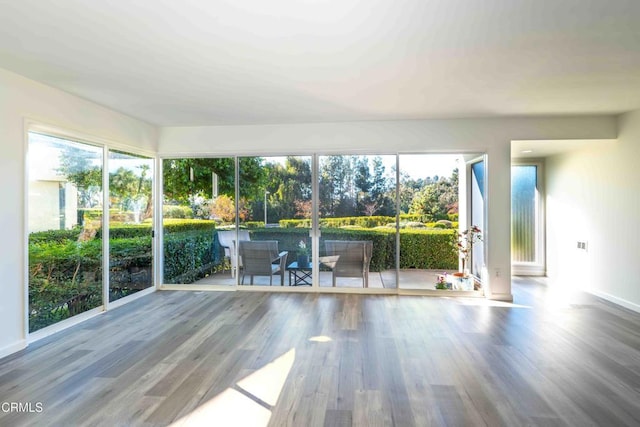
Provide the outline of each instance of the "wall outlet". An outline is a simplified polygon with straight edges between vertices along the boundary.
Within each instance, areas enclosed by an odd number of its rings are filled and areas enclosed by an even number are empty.
[[[578,249],[587,251],[588,245],[586,241],[578,241],[577,243],[577,247]]]

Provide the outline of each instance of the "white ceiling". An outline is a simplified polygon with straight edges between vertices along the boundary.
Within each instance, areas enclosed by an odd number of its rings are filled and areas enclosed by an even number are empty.
[[[640,108],[640,0],[217,0],[56,0],[0,0],[0,67],[158,125],[212,125],[503,116],[618,113]]]
[[[608,144],[613,144],[617,140],[519,140],[515,140],[511,142],[511,157],[521,159],[543,158],[583,149],[598,147],[604,147]]]

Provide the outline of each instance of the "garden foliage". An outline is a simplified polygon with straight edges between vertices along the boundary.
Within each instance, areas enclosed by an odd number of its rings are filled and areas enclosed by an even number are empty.
[[[102,230],[98,230],[89,241],[79,241],[81,229],[31,233],[29,240],[29,297],[30,331],[36,330],[83,311],[102,305]],[[224,262],[222,249],[215,238],[215,222],[206,220],[166,219],[164,223],[164,283],[191,283],[211,273]],[[110,255],[111,301],[139,290],[131,278],[134,272],[146,268],[151,278],[152,252],[151,222],[135,225],[119,225],[110,227]],[[455,248],[457,234],[455,229],[402,228],[400,232],[400,268],[441,269],[456,269],[458,264],[457,252]],[[322,240],[371,240],[374,248],[370,269],[376,271],[396,268],[396,239],[394,227],[369,228],[361,227],[353,218],[333,219],[349,228],[322,228]],[[309,243],[308,230],[301,228],[263,228],[261,222],[250,227],[252,240],[278,240],[280,250],[289,251],[290,260],[295,259],[301,240]],[[364,224],[388,223],[390,217],[368,217]],[[320,255],[325,255],[325,248],[321,244]]]

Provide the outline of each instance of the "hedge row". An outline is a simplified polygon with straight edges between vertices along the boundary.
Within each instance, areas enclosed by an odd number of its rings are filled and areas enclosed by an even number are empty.
[[[90,240],[83,242],[78,241],[82,228],[32,233],[29,239],[29,276],[30,332],[39,329],[76,314],[79,306],[82,311],[102,304],[102,237],[100,231]],[[151,285],[152,248],[151,223],[135,225],[118,225],[110,229],[110,297],[112,301]],[[214,266],[212,244],[214,221],[190,220],[166,220],[165,225],[165,274],[170,283],[189,283],[206,274],[206,269]]]
[[[30,235],[29,260],[30,330],[36,330],[74,314],[70,301],[77,300],[89,308],[100,305],[102,281],[102,241],[99,235],[86,242],[77,242],[80,229],[34,233]],[[164,283],[191,283],[208,274],[223,262],[222,249],[217,242],[214,221],[192,220],[166,220],[164,226]],[[120,297],[137,290],[133,286],[129,288],[133,275],[143,269],[147,269],[150,281],[152,260],[150,224],[113,227],[110,234],[110,272],[113,288],[120,292],[116,297]],[[431,230],[406,228],[400,230],[400,268],[441,269],[457,269],[456,230]],[[326,228],[322,230],[322,240],[371,240],[374,248],[370,271],[378,271],[395,268],[396,235],[394,228],[384,229],[352,228],[348,229]],[[295,259],[301,239],[309,244],[308,230],[301,228],[263,228],[251,228],[251,239],[256,240],[278,240],[280,250],[288,250],[290,262]],[[325,247],[321,245],[320,256],[325,255]]]
[[[364,216],[362,217],[321,218],[319,222],[320,228],[330,228],[353,227],[371,228],[388,226],[390,225],[395,226],[397,218],[388,216]],[[400,228],[417,228],[422,226],[429,228],[440,228],[444,229],[451,228],[457,228],[458,224],[456,221],[442,220],[435,222],[425,222],[425,217],[422,215],[414,215],[404,214],[400,216]],[[281,228],[311,228],[311,219],[288,219],[286,220],[280,220],[279,224]]]
[[[164,282],[173,284],[180,283],[191,283],[205,276],[212,271],[216,264],[219,264],[221,257],[217,255],[217,248],[214,248],[214,238],[212,230],[194,230],[181,232],[165,233],[164,238]]]
[[[457,235],[455,230],[436,230],[404,229],[400,232],[400,268],[405,269],[411,268],[428,269],[458,269],[458,256],[456,248]],[[374,248],[370,267],[370,271],[380,271],[395,268],[395,257],[396,239],[394,230],[376,229],[322,229],[322,240],[371,240]],[[279,250],[285,250],[289,252],[289,257],[292,261],[297,255],[299,241],[304,240],[308,245],[309,241],[308,230],[300,229],[265,228],[253,230],[250,237],[254,240],[277,240],[279,244]],[[321,243],[320,256],[325,256],[325,249]]]
[[[395,217],[387,216],[361,216],[359,217],[322,218],[319,221],[320,227],[335,228],[347,226],[357,226],[367,228],[371,228],[385,225],[396,221]],[[281,228],[310,228],[311,224],[311,219],[288,219],[279,221]]]

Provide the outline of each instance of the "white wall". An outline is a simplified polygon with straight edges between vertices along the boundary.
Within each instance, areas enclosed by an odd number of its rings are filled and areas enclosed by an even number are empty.
[[[619,116],[619,132],[618,141],[548,158],[546,164],[547,202],[547,264],[551,287],[584,289],[640,312],[640,237],[640,110]],[[577,249],[577,241],[587,241],[587,251]]]
[[[487,198],[490,208],[485,237],[488,250],[488,297],[495,299],[511,300],[510,268],[510,140],[583,139],[608,139],[616,137],[616,121],[614,117],[591,117],[484,119],[473,119],[303,124],[246,126],[190,127],[161,128],[159,147],[160,155],[172,156],[195,154],[232,155],[237,154],[272,155],[318,153],[410,153],[421,152],[444,153],[473,153],[484,152],[488,154],[487,174],[489,189]]]
[[[25,346],[24,304],[25,226],[25,204],[26,190],[24,178],[25,174],[25,118],[62,128],[155,152],[157,141],[157,131],[155,127],[58,90],[35,82],[4,70],[0,69],[0,180],[2,184],[0,188],[0,222],[2,229],[2,243],[0,247],[0,349],[0,357]]]

